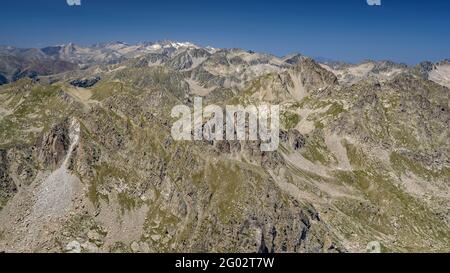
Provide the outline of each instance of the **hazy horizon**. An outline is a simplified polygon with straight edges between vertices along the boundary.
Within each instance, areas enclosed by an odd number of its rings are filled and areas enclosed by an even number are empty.
[[[333,1],[329,0],[311,1],[269,1],[261,2],[250,0],[243,3],[234,0],[226,1],[207,1],[201,0],[189,3],[185,1],[172,1],[163,3],[136,0],[126,1],[98,1],[82,0],[80,6],[69,6],[66,0],[51,1],[43,0],[24,3],[15,1],[2,3],[4,14],[0,19],[0,44],[24,48],[39,48],[72,42],[83,46],[110,41],[123,41],[130,44],[148,41],[168,40],[179,41],[188,41],[203,46],[210,46],[220,48],[240,48],[282,56],[294,53],[299,53],[312,57],[318,57],[354,63],[358,63],[364,60],[387,60],[412,65],[426,60],[436,62],[450,57],[450,1],[441,0],[381,1],[381,6],[371,6],[364,0]]]

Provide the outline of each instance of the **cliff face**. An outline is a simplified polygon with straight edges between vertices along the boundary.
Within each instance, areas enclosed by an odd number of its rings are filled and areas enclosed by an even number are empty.
[[[0,251],[134,252],[359,252],[378,241],[384,251],[444,251],[449,249],[449,224],[447,214],[449,195],[449,89],[420,75],[414,70],[388,63],[374,65],[369,75],[359,74],[348,82],[337,71],[345,68],[325,66],[303,56],[281,59],[269,55],[237,50],[214,51],[187,46],[130,58],[111,65],[104,65],[33,80],[24,79],[0,87]],[[174,120],[170,116],[173,105],[184,104],[191,106],[195,96],[202,96],[206,105],[277,103],[281,108],[280,148],[274,152],[261,152],[258,142],[232,141],[175,142],[169,131]],[[388,77],[383,73],[395,69]]]
[[[3,207],[6,203],[9,198],[13,196],[16,191],[17,193],[17,188],[9,174],[9,168],[8,164],[7,151],[3,150],[0,150],[0,190],[1,188],[0,195],[0,206]]]

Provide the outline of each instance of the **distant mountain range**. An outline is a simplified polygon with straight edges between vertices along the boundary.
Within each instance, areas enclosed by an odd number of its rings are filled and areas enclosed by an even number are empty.
[[[79,69],[85,69],[97,65],[105,65],[116,64],[126,60],[153,54],[165,55],[168,59],[182,52],[193,50],[202,51],[211,54],[221,50],[210,47],[203,48],[189,42],[158,41],[132,45],[121,42],[101,43],[86,47],[76,45],[71,43],[64,45],[52,46],[39,49],[34,48],[24,49],[7,46],[0,46],[0,84],[12,82],[24,77],[35,78],[39,76],[46,76]],[[399,64],[389,61],[374,61],[368,60],[356,65],[319,57],[315,60],[324,67],[337,75],[343,83],[352,84],[363,78],[370,76],[382,79],[389,78],[399,73],[410,71],[418,73],[424,77],[449,87],[450,81],[448,75],[450,68],[448,59],[437,63],[424,62],[414,67],[410,67],[405,64]],[[302,55],[295,54],[279,58],[265,54],[262,54],[273,60],[291,62]],[[175,62],[192,62],[190,58],[183,60],[181,54]],[[178,63],[180,67],[187,63]]]
[[[138,57],[149,53],[162,52],[172,53],[181,48],[196,48],[198,47],[190,43],[182,43],[166,41],[155,43],[144,43],[136,45],[130,45],[120,42],[98,44],[88,47],[83,47],[70,43],[66,45],[62,45],[47,47],[39,49],[21,49],[9,46],[0,46],[0,78],[5,82],[5,77],[9,82],[14,81],[23,77],[34,77],[42,75],[50,75],[77,69],[83,69],[93,65],[108,64],[118,63],[123,60]],[[210,51],[215,49],[209,48]]]

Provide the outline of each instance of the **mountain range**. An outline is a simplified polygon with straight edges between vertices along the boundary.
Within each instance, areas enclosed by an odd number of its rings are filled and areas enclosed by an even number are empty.
[[[370,252],[375,244],[385,252],[437,252],[450,250],[450,224],[448,212],[450,196],[450,106],[450,61],[426,62],[413,66],[386,61],[367,61],[357,64],[314,59],[298,54],[280,57],[241,49],[221,49],[199,46],[186,42],[163,41],[133,45],[120,42],[99,44],[87,47],[71,44],[35,49],[21,49],[5,46],[0,48],[0,251],[15,252]],[[195,97],[202,97],[205,104],[279,104],[281,109],[280,148],[274,152],[260,152],[258,141],[211,141],[177,142],[171,138],[171,107],[181,104],[192,106]]]
[[[131,59],[151,54],[160,54],[169,58],[181,52],[194,50],[211,54],[220,50],[210,47],[202,48],[192,43],[188,42],[158,41],[160,42],[150,42],[133,45],[122,42],[101,43],[86,47],[80,46],[70,43],[65,45],[51,46],[39,49],[35,48],[23,49],[10,46],[0,46],[0,84],[11,82],[24,77],[35,77],[56,74],[78,69],[85,69],[94,65],[107,65],[116,64]],[[343,83],[351,84],[369,76],[373,76],[382,79],[389,78],[400,73],[413,70],[423,76],[448,87],[450,80],[448,76],[450,64],[450,60],[446,60],[436,63],[425,61],[414,67],[410,67],[405,64],[398,64],[391,61],[373,61],[369,60],[356,64],[335,61],[324,58],[317,58],[317,62],[327,69],[336,74]],[[266,56],[267,60],[271,58],[291,63],[301,54],[293,54],[280,58],[273,56]],[[177,61],[180,62],[193,62],[190,58]],[[181,63],[178,65],[186,65],[185,63]],[[205,53],[201,56],[205,58]]]

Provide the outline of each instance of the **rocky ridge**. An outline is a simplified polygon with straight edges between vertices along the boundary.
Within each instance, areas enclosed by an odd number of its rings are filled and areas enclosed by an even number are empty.
[[[405,252],[410,251],[448,251],[450,241],[448,214],[449,188],[449,90],[445,83],[447,63],[423,64],[414,69],[390,62],[366,62],[357,66],[346,64],[320,64],[306,56],[294,55],[283,58],[239,49],[209,49],[185,43],[166,42],[140,45],[137,49],[121,43],[94,45],[93,57],[74,45],[68,48],[47,48],[44,54],[63,57],[84,68],[51,75],[25,78],[0,87],[0,220],[0,251],[129,252],[360,252],[375,241],[381,244],[383,251]],[[179,103],[191,105],[195,96],[203,97],[204,102],[218,105],[276,103],[281,105],[281,145],[277,152],[261,152],[257,142],[221,141],[175,142],[170,135],[170,109]],[[66,193],[70,202],[54,213],[53,208],[40,201],[52,187]],[[36,226],[30,238],[30,225]]]

